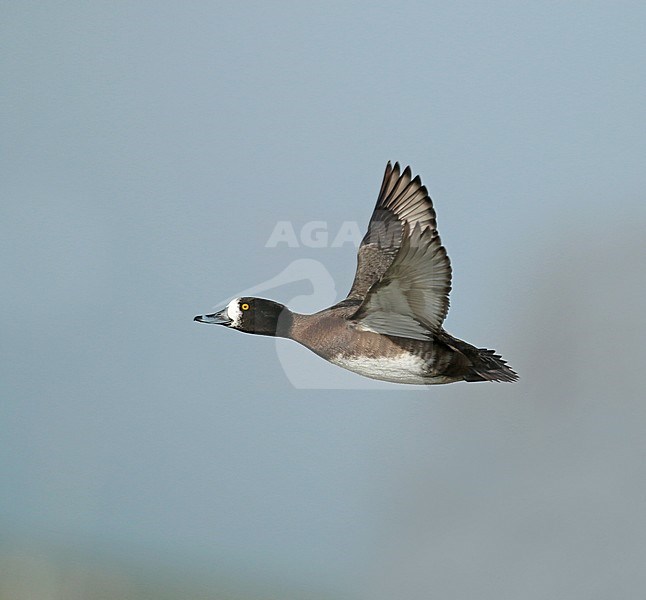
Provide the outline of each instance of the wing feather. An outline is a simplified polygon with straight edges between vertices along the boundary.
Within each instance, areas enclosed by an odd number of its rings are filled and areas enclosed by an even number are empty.
[[[429,335],[440,331],[449,308],[449,294],[451,287],[451,270],[449,258],[436,231],[417,224],[412,228],[406,223],[404,227],[403,242],[393,261],[378,282],[370,288],[364,300],[352,318],[359,328],[387,335],[417,339],[428,339]]]
[[[406,167],[402,173],[398,162],[393,167],[389,161],[386,167],[377,202],[369,223],[368,230],[359,248],[357,260],[357,272],[347,299],[363,300],[371,287],[381,279],[394,260],[405,238],[417,225],[422,230],[429,229],[436,235],[436,215],[429,195],[419,176],[413,178],[410,167]],[[403,227],[408,224],[407,234]]]

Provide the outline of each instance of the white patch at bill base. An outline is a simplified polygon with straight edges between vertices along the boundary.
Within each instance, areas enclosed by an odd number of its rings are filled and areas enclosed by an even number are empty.
[[[228,326],[235,328],[239,326],[241,322],[242,314],[240,307],[240,298],[235,298],[229,302],[226,308],[226,313],[228,317],[233,322]]]

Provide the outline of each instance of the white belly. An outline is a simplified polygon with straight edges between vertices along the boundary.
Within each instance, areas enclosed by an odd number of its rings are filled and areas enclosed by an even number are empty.
[[[424,360],[412,354],[404,353],[394,358],[383,358],[353,357],[338,355],[330,359],[332,363],[348,370],[370,378],[397,383],[414,384],[441,384],[457,381],[456,379],[443,376],[433,377],[424,375],[426,364]]]

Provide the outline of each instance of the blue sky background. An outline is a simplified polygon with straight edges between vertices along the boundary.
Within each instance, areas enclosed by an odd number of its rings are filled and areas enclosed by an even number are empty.
[[[642,2],[212,3],[4,3],[0,23],[2,106],[0,385],[0,597],[184,597],[408,599],[445,598],[633,598],[646,587],[646,490],[643,383],[646,111],[645,6]],[[289,352],[336,390],[296,389],[285,372],[275,342],[195,324],[192,316],[278,274],[299,258],[318,262],[333,276],[338,298],[347,292],[354,273],[355,248],[264,247],[277,222],[325,221],[332,236],[344,221],[368,222],[387,159],[410,164],[431,191],[455,275],[447,330],[473,344],[499,349],[522,377],[516,386],[461,384],[428,388],[347,389],[358,379],[294,347]],[[282,302],[327,306],[308,281],[282,286],[268,295]]]

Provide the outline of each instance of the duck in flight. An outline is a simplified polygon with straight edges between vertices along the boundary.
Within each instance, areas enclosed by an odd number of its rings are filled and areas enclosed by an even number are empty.
[[[299,314],[274,301],[252,297],[233,298],[222,311],[194,317],[194,321],[221,325],[247,333],[292,339],[334,364],[364,376],[385,381],[410,384],[442,384],[463,381],[489,381],[514,382],[518,376],[495,351],[476,347],[452,336],[441,327],[448,311],[451,285],[451,268],[449,258],[437,231],[436,216],[431,199],[419,176],[413,177],[409,166],[402,170],[397,162],[393,167],[389,161],[366,235],[358,249],[357,270],[349,295],[343,301],[314,314]]]

